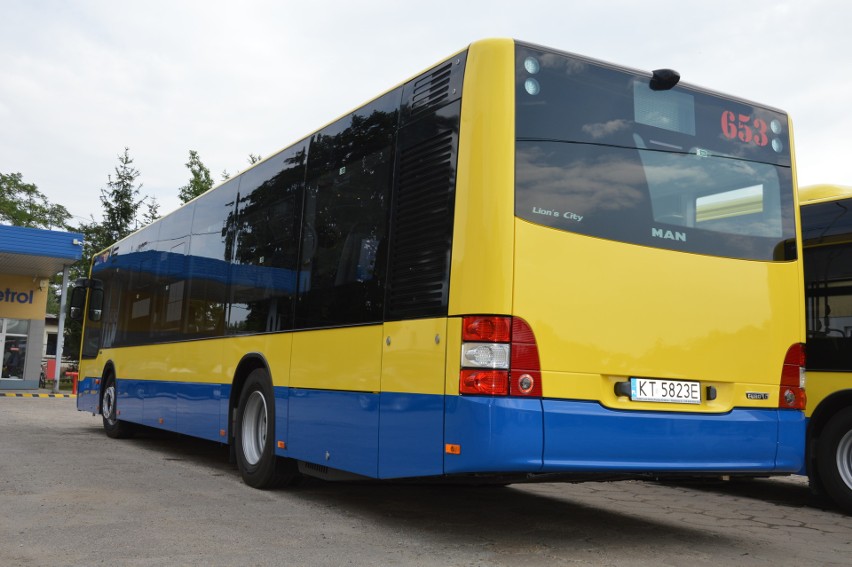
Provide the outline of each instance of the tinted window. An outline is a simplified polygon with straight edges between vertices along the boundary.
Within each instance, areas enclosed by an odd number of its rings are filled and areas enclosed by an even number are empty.
[[[154,224],[129,236],[95,258],[92,272],[93,278],[99,280],[104,290],[103,316],[100,322],[87,321],[84,354],[88,356],[95,356],[100,343],[105,347],[137,344],[151,339],[156,315],[155,308],[157,293],[157,268],[160,253],[156,250],[160,224]]]
[[[159,226],[158,239],[155,248],[158,254],[154,277],[152,305],[153,314],[152,327],[152,336],[157,340],[174,340],[181,337],[186,313],[186,295],[188,286],[190,235],[195,205],[194,201],[178,209],[158,222]]]
[[[229,266],[233,251],[236,203],[239,179],[234,179],[206,193],[194,202],[195,208],[192,224],[189,264],[190,279],[188,283],[185,332],[186,337],[198,337],[221,336],[224,332]]]
[[[307,143],[303,142],[272,157],[243,174],[240,183],[240,196],[238,204],[236,241],[234,263],[231,270],[231,297],[228,330],[234,333],[269,332],[292,328],[292,307],[297,285],[298,273],[299,223],[307,157]]]
[[[852,200],[846,200],[802,206],[802,214],[807,320],[807,368],[814,370],[852,371],[852,245],[849,241],[852,234],[852,215],[850,211]]]
[[[305,272],[300,281],[300,294],[296,314],[298,328],[380,321],[382,317],[388,224],[389,200],[393,159],[393,147],[400,97],[398,89],[322,130],[311,139],[305,196],[301,267]]]
[[[573,232],[662,248],[749,259],[789,259],[795,227],[786,117],[780,113],[683,87],[658,92],[649,88],[649,78],[570,56],[519,46],[517,53],[517,84],[516,215],[533,222]]]

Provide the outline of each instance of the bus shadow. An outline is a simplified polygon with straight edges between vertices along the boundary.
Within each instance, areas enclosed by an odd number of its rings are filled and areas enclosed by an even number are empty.
[[[294,486],[267,492],[273,505],[285,507],[295,499],[312,505],[320,511],[331,510],[348,517],[377,524],[403,537],[432,537],[449,545],[477,545],[498,549],[541,547],[560,553],[584,551],[597,554],[601,548],[648,550],[649,542],[658,550],[677,550],[688,540],[693,553],[717,554],[720,548],[731,550],[746,549],[748,545],[739,535],[685,522],[682,516],[669,516],[664,504],[657,510],[637,510],[624,495],[634,492],[642,495],[643,485],[670,484],[683,488],[757,499],[792,507],[810,506],[807,486],[781,485],[760,479],[722,483],[696,482],[632,483],[619,498],[610,498],[613,485],[598,491],[579,485],[565,484],[544,494],[531,485],[521,484],[502,486],[394,482],[390,481],[329,482],[305,476]],[[227,445],[144,427],[138,429],[133,439],[122,441],[156,454],[163,460],[189,463],[236,483],[242,483],[239,472],[230,462]]]
[[[765,503],[794,508],[809,508],[825,511],[837,512],[830,501],[814,494],[808,486],[806,481],[796,482],[791,482],[789,477],[778,477],[776,478],[733,478],[727,481],[694,479],[686,480],[658,480],[657,483],[664,486],[676,486],[702,492],[751,499]]]
[[[561,485],[558,496],[528,491],[522,485],[498,486],[425,485],[389,483],[341,484],[309,479],[299,486],[289,489],[289,493],[323,508],[333,508],[357,517],[363,517],[396,533],[432,537],[448,545],[478,545],[497,550],[530,550],[549,551],[558,555],[585,553],[598,560],[601,550],[634,549],[641,554],[646,554],[650,541],[656,549],[676,550],[689,540],[692,551],[710,553],[722,546],[729,548],[742,548],[742,542],[733,537],[665,519],[662,510],[654,518],[620,509],[623,503],[600,499],[600,507],[571,499],[571,484]]]

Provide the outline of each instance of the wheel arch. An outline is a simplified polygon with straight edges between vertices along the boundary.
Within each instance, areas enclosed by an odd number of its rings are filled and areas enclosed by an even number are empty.
[[[806,452],[807,458],[807,469],[809,476],[815,472],[816,464],[816,449],[820,436],[826,425],[834,415],[848,407],[852,407],[852,389],[846,389],[835,392],[823,400],[812,413],[808,421],[806,440],[807,448]]]
[[[258,369],[262,369],[266,371],[268,376],[272,379],[272,373],[266,357],[262,353],[254,352],[245,354],[237,365],[234,375],[229,398],[228,413],[228,439],[229,445],[233,446],[234,436],[234,421],[236,417],[237,408],[244,385],[250,373]]]
[[[108,377],[111,376],[117,380],[117,374],[115,364],[112,360],[108,360],[104,365],[101,377],[99,388],[97,410],[98,408],[98,414],[102,414],[104,391]]]

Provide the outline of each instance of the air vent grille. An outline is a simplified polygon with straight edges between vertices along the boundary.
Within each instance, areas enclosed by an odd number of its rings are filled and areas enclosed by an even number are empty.
[[[410,117],[413,119],[447,102],[449,98],[452,69],[452,62],[447,62],[430,73],[423,76],[414,82],[410,100]]]
[[[400,157],[399,179],[394,218],[395,222],[391,251],[388,305],[388,318],[403,318],[446,314],[449,278],[449,268],[453,215],[453,199],[455,176],[455,132],[447,131],[433,136],[401,152]]]

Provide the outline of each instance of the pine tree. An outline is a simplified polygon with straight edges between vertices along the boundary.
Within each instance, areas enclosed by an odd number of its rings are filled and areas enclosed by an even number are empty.
[[[185,165],[190,170],[191,176],[189,183],[179,189],[179,198],[183,204],[202,194],[212,188],[213,184],[213,180],[209,170],[201,161],[197,151],[189,150],[189,160]]]
[[[108,241],[100,243],[105,246],[126,236],[141,226],[136,217],[144,198],[139,198],[142,185],[134,185],[141,172],[133,167],[133,160],[129,155],[129,148],[125,147],[123,154],[118,156],[119,165],[115,167],[115,176],[108,175],[107,187],[101,189],[101,201],[104,212],[101,230],[96,230],[94,235],[105,237]]]

